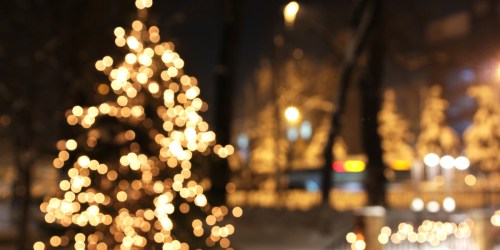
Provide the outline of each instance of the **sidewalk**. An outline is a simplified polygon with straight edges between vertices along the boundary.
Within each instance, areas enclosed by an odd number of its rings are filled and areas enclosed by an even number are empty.
[[[2,201],[1,203],[0,201],[0,249],[5,250],[14,250],[13,243],[15,240],[16,236],[16,232],[14,227],[12,223],[12,219],[11,217],[12,215],[11,210],[10,203]]]

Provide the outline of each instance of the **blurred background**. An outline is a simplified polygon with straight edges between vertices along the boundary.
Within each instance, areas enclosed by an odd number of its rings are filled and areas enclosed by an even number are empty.
[[[137,3],[147,5],[147,1],[77,0],[19,0],[2,4],[0,15],[0,249],[79,248],[77,232],[90,233],[75,226],[47,226],[47,222],[62,222],[47,218],[50,197],[63,197],[69,164],[64,165],[65,155],[70,149],[69,139],[87,133],[85,149],[103,160],[122,164],[118,139],[95,148],[93,132],[104,138],[105,131],[129,130],[138,144],[156,142],[154,125],[115,126],[124,117],[98,122],[96,128],[88,131],[78,113],[91,112],[84,108],[115,99],[111,68],[105,56],[121,62],[128,51],[120,42],[116,27],[139,32],[131,23],[137,19],[150,26],[157,27],[160,42],[171,42],[185,64],[177,69],[197,78],[200,97],[208,108],[201,116],[215,133],[219,147],[210,145],[221,158],[209,156],[205,148],[192,162],[192,172],[184,179],[196,181],[208,197],[208,208],[189,196],[186,203],[175,204],[188,220],[188,228],[176,227],[180,235],[193,232],[206,245],[200,246],[187,236],[183,239],[195,248],[240,249],[500,249],[500,35],[500,4],[497,0],[381,1],[370,0],[348,1],[306,0],[296,2],[219,0],[156,1],[146,15],[136,9]],[[232,227],[230,242],[204,224],[200,232],[191,221],[191,203],[218,218],[217,213],[234,215],[216,220]],[[126,190],[132,198],[133,175],[117,170],[127,182],[104,194]],[[145,114],[158,103],[139,98]],[[92,178],[94,194],[107,184]],[[87,243],[82,248],[103,249],[113,246]],[[172,186],[175,178],[165,173],[165,188]],[[147,151],[158,157],[159,148],[148,147]],[[54,236],[70,230],[70,237]],[[137,197],[134,204],[148,203]],[[127,150],[135,152],[132,142]],[[213,226],[208,216],[205,223]],[[114,159],[111,152],[120,152]]]

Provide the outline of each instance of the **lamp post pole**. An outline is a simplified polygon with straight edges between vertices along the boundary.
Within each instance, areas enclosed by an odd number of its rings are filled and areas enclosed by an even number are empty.
[[[276,186],[278,193],[278,200],[280,207],[283,198],[284,186],[284,168],[281,164],[280,158],[281,152],[280,144],[282,132],[281,117],[281,113],[280,92],[280,88],[282,81],[283,74],[282,73],[283,68],[282,57],[282,52],[284,45],[284,32],[280,31],[274,38],[275,53],[274,57],[273,76],[272,86],[274,98],[274,110],[276,122],[275,123],[275,132],[276,136],[275,141],[275,159],[274,163],[276,167]],[[293,28],[296,16],[299,10],[298,2],[292,1],[285,6],[283,10],[283,15],[286,29],[288,30]]]

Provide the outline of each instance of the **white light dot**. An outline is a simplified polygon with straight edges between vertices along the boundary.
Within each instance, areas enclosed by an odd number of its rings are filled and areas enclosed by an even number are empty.
[[[455,160],[452,156],[446,155],[441,158],[439,162],[442,167],[446,169],[450,169],[454,167],[455,161]]]
[[[434,153],[430,153],[426,155],[423,160],[424,160],[425,165],[429,166],[430,167],[434,167],[438,166],[440,160],[438,155]]]
[[[439,211],[440,209],[440,204],[438,202],[434,201],[429,201],[431,202],[427,203],[427,207],[426,205],[428,211],[432,213],[435,213]]]
[[[420,198],[414,198],[411,203],[411,209],[414,211],[422,211],[424,208],[424,203],[422,199]]]
[[[470,167],[470,162],[468,158],[463,156],[460,156],[456,158],[454,163],[455,167],[459,170],[465,170]]]
[[[448,212],[453,212],[455,210],[456,206],[455,200],[454,199],[450,197],[446,197],[443,201],[443,209]]]

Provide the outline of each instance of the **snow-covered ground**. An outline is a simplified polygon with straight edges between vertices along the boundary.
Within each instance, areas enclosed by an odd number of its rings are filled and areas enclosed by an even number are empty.
[[[234,249],[241,250],[346,250],[351,249],[346,240],[346,234],[354,229],[354,223],[357,217],[355,212],[349,211],[341,212],[326,208],[316,208],[306,211],[291,211],[283,209],[257,208],[246,207],[241,218],[226,221],[233,224],[236,229],[235,233],[231,238],[231,244]],[[390,244],[385,246],[385,250],[411,249],[428,250],[448,249],[459,250],[473,250],[478,249],[475,245],[473,238],[457,239],[451,237],[443,243],[435,247],[425,244],[405,243],[396,245]],[[10,216],[10,203],[0,203],[0,249],[5,250],[14,249],[12,245],[15,234],[12,225]],[[396,227],[401,222],[416,222],[416,215],[408,210],[400,209],[387,210],[385,223],[392,228]],[[457,213],[450,215],[435,214],[427,219],[455,220],[459,221],[466,217],[467,213]],[[494,237],[499,238],[500,228],[494,228],[495,232]],[[490,250],[500,250],[499,239],[495,243],[498,244]]]
[[[341,249],[345,250],[350,249],[345,237],[347,233],[353,230],[356,216],[354,212],[340,212],[329,209],[316,208],[309,211],[290,211],[275,209],[253,208],[245,208],[243,217],[235,221],[236,232],[232,239],[232,245],[235,249],[244,250],[311,250]],[[450,236],[447,240],[435,247],[427,243],[423,244],[404,242],[400,244],[388,244],[382,249],[389,250],[407,249],[432,250],[474,250],[478,248],[473,237],[460,239]],[[386,211],[386,225],[395,228],[401,222],[415,222],[417,216],[409,210],[399,209]],[[453,220],[457,221],[467,217],[467,213],[457,213],[450,215],[436,214],[427,218],[433,220]],[[495,250],[500,250],[499,243],[497,239],[496,246],[490,246]],[[499,231],[497,227],[493,237],[499,237]],[[427,219],[425,214],[423,219]]]

